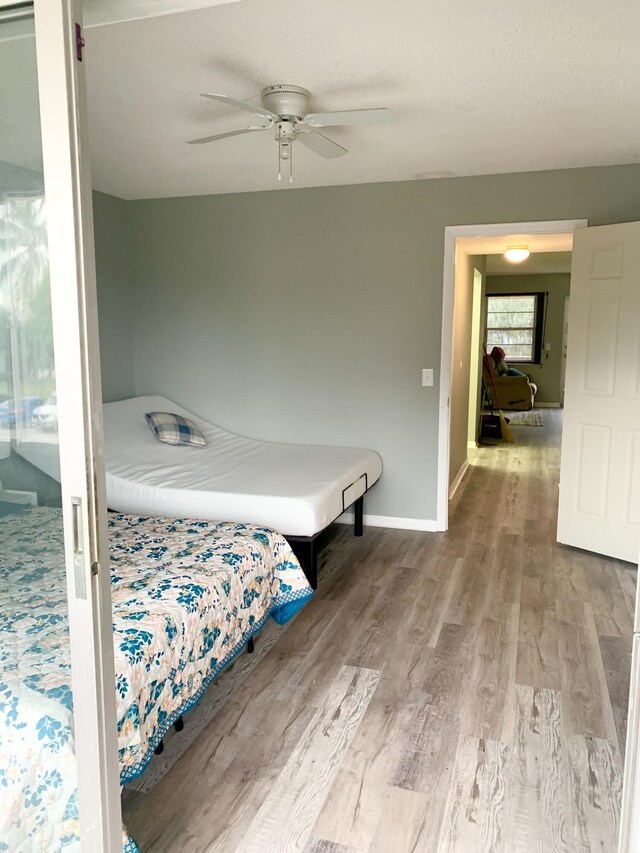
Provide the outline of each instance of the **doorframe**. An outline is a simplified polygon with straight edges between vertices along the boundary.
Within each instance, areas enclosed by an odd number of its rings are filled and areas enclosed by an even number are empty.
[[[441,346],[438,431],[438,458],[436,530],[445,532],[448,528],[449,488],[450,402],[452,371],[453,315],[455,289],[455,268],[457,239],[463,237],[508,237],[518,234],[544,234],[572,232],[579,228],[588,226],[588,219],[561,220],[445,226],[444,243],[443,288]]]
[[[57,392],[59,404],[58,424],[73,700],[73,712],[81,849],[112,853],[122,850],[122,836],[110,579],[107,534],[107,513],[103,457],[101,389],[91,185],[84,66],[78,40],[82,33],[82,0],[32,0],[32,6],[16,10],[16,19],[33,14],[46,208]],[[0,0],[0,11],[21,5],[15,0]]]
[[[91,172],[89,156],[84,41],[80,41],[83,33],[82,0],[35,0],[35,29],[42,144],[54,334],[64,538],[67,573],[67,586],[81,849],[115,852],[122,848],[122,834],[112,618],[102,420],[102,397],[99,352]],[[59,334],[68,323],[68,335]]]
[[[568,322],[570,303],[570,294],[567,294],[564,299],[563,320],[563,331],[561,357],[561,369],[560,374],[561,378],[560,397],[560,407],[564,408],[565,389],[566,377],[567,346],[568,338]]]

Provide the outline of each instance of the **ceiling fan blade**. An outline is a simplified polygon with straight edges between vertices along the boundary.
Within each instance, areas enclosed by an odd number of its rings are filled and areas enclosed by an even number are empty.
[[[374,109],[367,109],[314,113],[306,115],[303,120],[307,124],[312,127],[348,126],[393,123],[398,119],[391,110],[384,108],[376,108]]]
[[[331,159],[336,158],[348,153],[347,149],[325,136],[315,131],[309,130],[301,130],[296,137],[296,140],[300,142],[321,156],[327,159]]]
[[[187,144],[201,144],[215,141],[226,138],[269,129],[269,126],[259,127],[249,127],[238,130],[219,133],[209,136],[188,141]]]
[[[251,113],[257,116],[267,118],[274,120],[278,118],[276,114],[264,108],[242,101],[237,100],[229,96],[223,94],[209,93],[202,93],[202,97],[217,100],[228,105]]]

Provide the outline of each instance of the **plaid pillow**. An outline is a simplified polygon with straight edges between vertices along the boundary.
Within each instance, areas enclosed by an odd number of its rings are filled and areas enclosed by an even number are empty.
[[[147,422],[157,438],[161,441],[171,445],[188,445],[201,447],[206,445],[206,440],[204,435],[197,425],[191,420],[173,413],[161,412],[152,412],[144,414]]]

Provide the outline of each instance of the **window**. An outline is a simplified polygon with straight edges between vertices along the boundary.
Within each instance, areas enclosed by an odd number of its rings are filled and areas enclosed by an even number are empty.
[[[0,443],[0,458],[6,457],[12,447],[32,464],[55,479],[59,479],[59,454],[57,444],[57,413],[50,423],[41,423],[37,414],[55,391],[53,339],[45,198],[42,190],[3,192],[0,201],[0,401]],[[34,173],[33,182],[39,181]]]
[[[486,338],[487,351],[491,351],[494,346],[500,346],[505,352],[505,361],[510,362],[520,362],[539,363],[541,359],[544,316],[544,293],[530,293],[528,294],[504,294],[487,296]]]

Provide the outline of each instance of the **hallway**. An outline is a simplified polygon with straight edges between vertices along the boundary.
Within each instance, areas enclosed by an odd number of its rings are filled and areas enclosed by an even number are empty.
[[[165,753],[124,797],[124,818],[145,853],[189,851],[304,851],[308,853],[500,853],[552,853],[556,851],[615,851],[619,816],[636,570],[630,565],[555,544],[561,411],[542,410],[543,427],[513,427],[517,444],[480,448],[452,504],[450,532],[443,535],[368,528],[362,540],[353,539],[349,527],[336,525],[324,553],[318,596],[285,631],[270,623],[259,637],[254,656],[243,656],[185,719],[185,732],[167,737]]]

